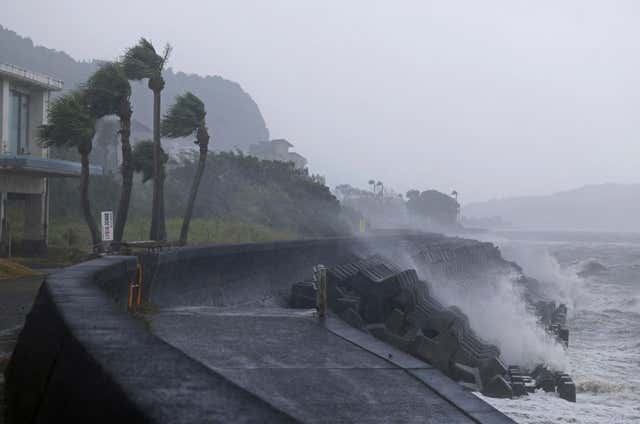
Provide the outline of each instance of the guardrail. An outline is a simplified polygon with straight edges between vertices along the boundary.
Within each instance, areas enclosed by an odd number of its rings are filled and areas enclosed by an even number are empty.
[[[10,64],[4,63],[0,63],[0,71],[15,77],[47,86],[47,88],[58,90],[62,89],[64,85],[63,81],[48,75],[32,71]]]

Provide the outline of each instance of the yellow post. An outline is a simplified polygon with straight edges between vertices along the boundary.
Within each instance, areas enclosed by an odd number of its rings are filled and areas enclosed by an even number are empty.
[[[140,263],[138,263],[137,266],[137,273],[138,277],[137,286],[137,299],[136,304],[139,305],[141,304],[141,298],[142,286],[143,282],[142,267]]]
[[[128,309],[131,310],[133,306],[133,290],[134,282],[130,280],[129,287],[128,305]]]

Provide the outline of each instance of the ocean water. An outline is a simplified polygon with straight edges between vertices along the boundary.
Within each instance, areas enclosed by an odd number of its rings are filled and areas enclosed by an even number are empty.
[[[517,399],[494,399],[478,395],[519,423],[640,423],[640,235],[573,232],[559,233],[503,232],[487,238],[499,246],[505,258],[516,262],[523,267],[525,274],[541,281],[541,290],[550,297],[566,303],[569,308],[568,324],[570,329],[569,349],[560,351],[554,343],[539,341],[537,350],[530,354],[533,358],[527,358],[526,353],[530,346],[530,337],[521,336],[531,329],[519,329],[523,322],[530,323],[530,317],[512,324],[518,337],[506,337],[503,333],[483,335],[493,342],[499,343],[504,356],[505,348],[518,352],[526,357],[511,356],[521,361],[542,359],[568,371],[576,383],[577,403],[567,402],[550,393],[539,392]],[[605,268],[599,272],[580,277],[576,274],[594,264],[601,264]],[[520,349],[513,344],[526,346]]]

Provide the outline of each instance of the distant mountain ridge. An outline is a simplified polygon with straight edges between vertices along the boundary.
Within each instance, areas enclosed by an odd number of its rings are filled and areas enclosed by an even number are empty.
[[[202,99],[207,109],[207,124],[212,135],[211,148],[215,150],[232,150],[238,148],[246,151],[250,144],[269,139],[269,132],[263,117],[256,103],[238,84],[218,76],[200,76],[167,69],[164,73],[166,84],[162,97],[162,108],[164,113],[175,97],[187,91],[192,91]],[[8,63],[53,76],[64,81],[66,89],[74,88],[85,81],[95,71],[99,62],[77,61],[65,52],[34,45],[31,39],[23,37],[0,25],[0,62]],[[134,118],[148,127],[152,127],[152,108],[153,96],[145,83],[132,82]],[[132,45],[138,40],[131,40]]]
[[[499,217],[503,220],[509,222],[516,228],[562,230],[640,231],[640,184],[626,184],[606,183],[595,185],[588,185],[577,189],[559,192],[545,196],[529,196],[498,199],[464,205],[461,212],[465,217],[476,218]]]

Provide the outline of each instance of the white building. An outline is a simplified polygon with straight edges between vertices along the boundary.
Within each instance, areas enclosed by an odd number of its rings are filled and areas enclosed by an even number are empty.
[[[27,253],[38,253],[47,247],[48,207],[48,180],[52,177],[76,177],[80,175],[80,163],[49,159],[48,149],[42,148],[38,141],[38,127],[47,122],[47,111],[52,92],[63,89],[63,82],[54,78],[7,64],[0,64],[0,250],[5,254],[9,251],[12,236],[21,241],[17,247]],[[11,225],[7,216],[7,205],[13,201],[23,203],[23,222],[15,225],[24,229],[22,234],[11,234]],[[94,167],[91,172],[100,172],[100,169]]]
[[[265,141],[253,144],[249,147],[249,154],[264,160],[273,160],[287,162],[293,162],[296,168],[301,169],[305,168],[307,164],[307,160],[301,155],[295,152],[288,151],[293,145],[285,139],[274,139],[276,140]]]

